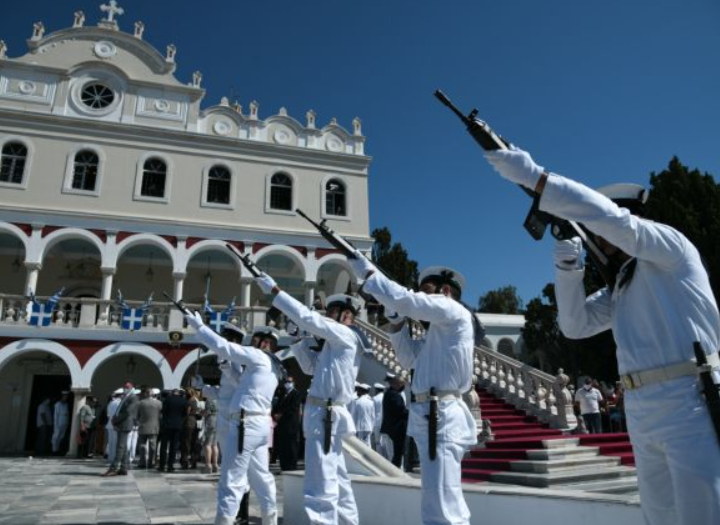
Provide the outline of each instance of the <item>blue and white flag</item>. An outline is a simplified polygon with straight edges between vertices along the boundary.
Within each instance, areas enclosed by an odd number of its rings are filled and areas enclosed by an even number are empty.
[[[151,294],[147,301],[143,305],[138,308],[132,308],[125,302],[120,291],[118,289],[118,303],[122,308],[121,322],[120,325],[122,329],[133,331],[142,329],[143,324],[143,320],[146,312],[152,302],[153,294]]]
[[[31,312],[28,325],[42,327],[46,327],[50,325],[52,321],[54,311],[58,302],[64,291],[64,287],[62,289],[51,297],[44,303],[38,302],[35,295],[32,291],[29,291],[30,299],[32,303]]]
[[[223,325],[228,321],[235,308],[235,296],[231,301],[223,312],[216,312],[210,305],[206,294],[203,306],[203,311],[206,316],[206,322],[215,332],[219,333],[223,330]]]

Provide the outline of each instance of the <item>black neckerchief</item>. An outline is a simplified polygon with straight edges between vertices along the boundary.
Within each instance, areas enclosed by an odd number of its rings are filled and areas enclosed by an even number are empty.
[[[624,286],[629,285],[635,273],[637,265],[637,258],[633,258],[625,265],[623,273],[619,281],[617,279],[615,289],[619,292]]]

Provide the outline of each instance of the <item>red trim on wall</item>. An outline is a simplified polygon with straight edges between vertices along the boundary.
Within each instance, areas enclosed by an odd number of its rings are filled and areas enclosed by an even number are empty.
[[[252,253],[254,254],[256,253],[263,248],[267,246],[269,246],[269,244],[265,243],[254,243],[252,247]]]
[[[104,230],[94,229],[90,229],[92,230],[87,230],[89,231],[95,235],[104,243],[106,243],[107,239],[107,235],[105,231]]]
[[[197,237],[188,237],[186,240],[186,248],[189,248],[201,241],[205,240],[205,239]]]
[[[340,253],[340,251],[336,249],[318,248],[315,250],[316,259],[319,259],[329,254],[338,253]]]
[[[137,232],[130,232],[122,231],[117,233],[116,237],[116,241],[118,244],[123,240],[129,237],[137,234]]]
[[[32,231],[32,227],[30,224],[20,223],[10,223],[13,224],[21,230],[29,237],[31,236]]]
[[[300,253],[305,257],[307,257],[307,248],[305,247],[290,246],[290,248],[292,248],[299,252]]]
[[[244,252],[245,246],[243,242],[241,241],[233,241],[225,240],[226,243],[231,245],[233,246],[242,252]]]
[[[177,237],[173,236],[165,235],[163,235],[159,237],[161,237],[169,242],[173,247],[177,248]]]
[[[41,237],[44,237],[43,238],[53,232],[61,229],[64,227],[58,226],[45,226],[42,228]]]

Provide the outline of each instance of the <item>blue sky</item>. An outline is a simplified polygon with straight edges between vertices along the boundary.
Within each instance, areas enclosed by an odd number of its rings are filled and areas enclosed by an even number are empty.
[[[466,302],[474,305],[481,294],[501,286],[514,285],[527,303],[553,278],[550,237],[536,243],[521,228],[530,201],[523,192],[495,175],[457,119],[433,98],[434,89],[441,87],[464,112],[474,107],[499,132],[531,153],[542,166],[594,186],[623,181],[647,184],[649,172],[662,170],[674,154],[687,164],[720,177],[720,4],[715,0],[607,0],[600,2],[573,0],[448,0],[444,2],[392,0],[358,2],[277,0],[270,2],[216,0],[163,2],[119,1],[126,14],[118,19],[123,30],[130,32],[136,19],[146,23],[145,39],[162,51],[172,42],[177,46],[178,78],[189,82],[193,71],[202,70],[206,107],[233,93],[246,109],[251,99],[259,101],[261,118],[273,115],[283,106],[302,122],[307,109],[315,109],[321,126],[334,117],[349,130],[353,116],[361,117],[371,162],[370,187],[371,228],[387,226],[420,265],[449,264],[467,276]],[[100,20],[99,0],[36,0],[24,2],[5,0],[0,8],[0,39],[6,40],[10,57],[24,54],[34,21],[42,20],[48,32],[71,26],[74,10],[83,9],[90,25]]]

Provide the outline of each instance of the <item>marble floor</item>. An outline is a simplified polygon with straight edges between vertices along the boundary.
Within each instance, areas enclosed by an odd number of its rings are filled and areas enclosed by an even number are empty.
[[[159,473],[153,470],[131,470],[128,475],[106,478],[100,476],[106,469],[105,461],[97,459],[78,460],[70,458],[0,458],[0,525],[61,524],[69,525],[92,524],[114,525],[137,524],[212,524],[214,519],[218,474],[203,474],[198,471],[179,470],[174,473]],[[260,524],[260,510],[251,492],[250,508],[251,524]],[[278,508],[282,517],[282,481],[277,467],[273,466],[278,492]]]

